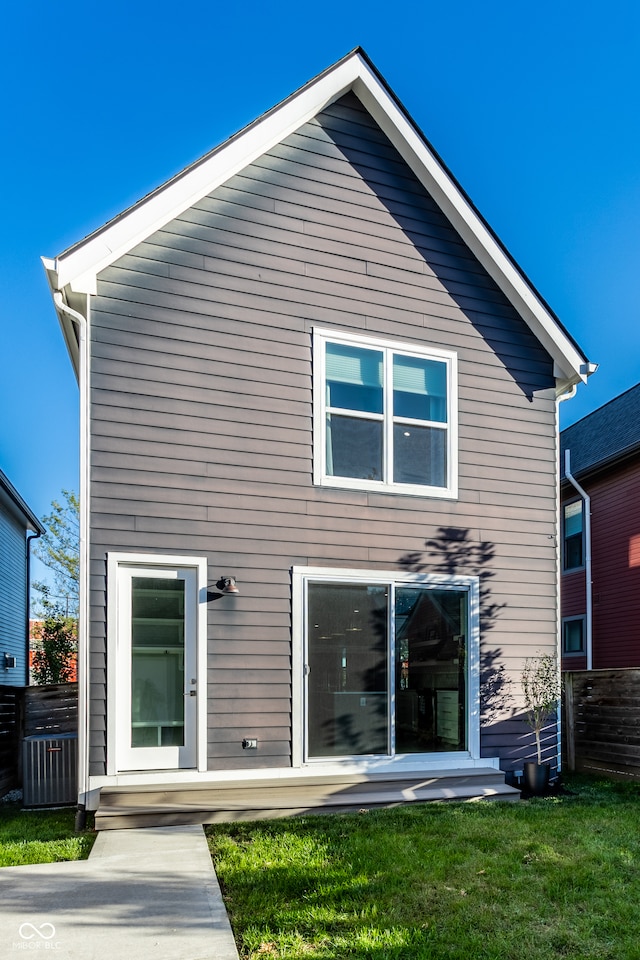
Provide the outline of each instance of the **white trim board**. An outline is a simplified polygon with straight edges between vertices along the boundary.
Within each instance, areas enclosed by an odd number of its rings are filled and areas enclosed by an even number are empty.
[[[64,291],[67,299],[79,293],[96,294],[97,274],[227,180],[350,90],[355,94],[388,137],[461,236],[553,359],[559,394],[587,378],[594,369],[515,264],[359,47],[216,149],[131,207],[123,214],[53,260],[43,258],[52,289]]]
[[[195,629],[196,635],[196,675],[199,691],[197,699],[196,734],[196,767],[184,771],[192,776],[197,772],[204,772],[207,766],[207,560],[203,557],[188,555],[173,555],[109,552],[107,558],[107,772],[109,778],[119,773],[117,726],[115,714],[118,702],[119,665],[118,648],[118,620],[119,614],[117,581],[119,568],[187,568],[195,570],[197,604]]]

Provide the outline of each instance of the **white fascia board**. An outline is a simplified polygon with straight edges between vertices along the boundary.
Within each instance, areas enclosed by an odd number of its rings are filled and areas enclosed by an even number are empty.
[[[331,102],[339,98],[351,88],[360,68],[361,58],[357,56],[342,63],[286,101],[278,108],[221,147],[214,154],[178,179],[132,208],[130,212],[65,257],[55,261],[59,289],[69,285],[74,292],[95,294],[97,274],[116,260],[247,166],[320,112]]]
[[[202,161],[136,205],[127,213],[69,253],[54,262],[57,290],[67,287],[75,293],[95,294],[98,273],[251,163],[351,89],[357,95],[461,236],[554,360],[559,380],[572,383],[587,379],[583,356],[563,331],[488,229],[464,195],[361,54],[356,52],[311,82]]]
[[[79,383],[80,373],[79,339],[76,335],[74,325],[67,314],[59,309],[56,304],[56,312],[76,378]],[[58,280],[56,269],[56,261],[45,257],[41,257],[52,296],[59,291]],[[86,304],[78,310],[84,317],[88,308]]]
[[[573,382],[586,381],[588,374],[584,369],[584,358],[565,334],[499,244],[444,168],[383,86],[378,81],[366,64],[362,63],[360,75],[353,86],[353,90],[478,259],[553,358],[563,377]]]

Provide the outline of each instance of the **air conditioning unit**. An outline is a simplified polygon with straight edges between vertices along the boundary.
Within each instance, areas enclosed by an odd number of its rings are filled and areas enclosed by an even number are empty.
[[[49,737],[40,735],[25,737],[23,743],[23,805],[27,807],[63,805],[77,803],[77,734],[60,734]]]

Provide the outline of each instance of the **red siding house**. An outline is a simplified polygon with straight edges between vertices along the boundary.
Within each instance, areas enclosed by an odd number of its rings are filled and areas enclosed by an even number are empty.
[[[561,433],[562,613],[562,665],[565,670],[640,667],[640,388],[638,384]]]
[[[495,795],[534,750],[518,697],[522,662],[537,651],[556,654],[558,638],[557,403],[594,368],[503,247],[363,51],[357,49],[119,217],[45,264],[58,316],[79,378],[81,414],[80,802],[98,810],[102,826],[129,789],[152,805],[175,794],[175,816],[214,817],[224,789],[235,810],[246,810],[251,789],[274,809],[285,810],[295,787],[306,791],[302,805],[363,803],[363,791],[381,784],[376,803],[431,796]],[[547,759],[558,756],[556,723],[544,738]]]

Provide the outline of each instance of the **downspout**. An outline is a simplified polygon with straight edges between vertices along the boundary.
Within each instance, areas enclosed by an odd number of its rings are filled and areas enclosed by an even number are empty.
[[[25,647],[26,653],[26,685],[30,685],[30,611],[31,589],[30,577],[31,575],[31,541],[42,537],[42,531],[38,531],[26,537],[26,601]]]
[[[586,670],[592,670],[592,578],[591,521],[591,505],[589,496],[572,475],[570,467],[570,452],[568,448],[565,452],[565,476],[579,494],[583,501],[583,510],[585,521],[585,527],[584,531],[585,539],[586,616]]]
[[[61,291],[53,290],[53,298],[57,309],[68,316],[78,326],[79,344],[80,441],[80,480],[79,489],[80,511],[80,536],[79,551],[80,571],[79,594],[78,655],[78,810],[76,817],[76,830],[84,829],[86,821],[86,806],[89,794],[89,769],[88,765],[89,727],[88,709],[89,705],[89,658],[88,635],[89,616],[87,572],[88,568],[88,509],[89,501],[88,428],[89,424],[88,395],[89,360],[88,343],[88,319],[66,304]]]
[[[556,536],[555,540],[556,546],[556,649],[557,676],[560,689],[562,689],[562,636],[560,575],[562,559],[562,549],[561,536]],[[556,415],[555,434],[556,441],[555,448],[556,478],[556,531],[561,531],[560,465],[560,449],[559,406],[560,402],[573,398],[577,391],[577,384],[574,383],[558,396],[555,411]],[[556,768],[560,776],[562,772],[562,755],[563,749],[561,713],[562,707],[562,702],[557,713],[557,745]]]
[[[559,687],[562,688],[562,640],[560,574],[561,566],[561,537],[556,534],[555,541],[556,565],[556,653],[557,675]],[[560,503],[560,452],[559,405],[562,401],[573,398],[577,391],[577,384],[573,383],[558,395],[555,410],[556,421],[555,426],[555,450],[556,476],[556,532],[561,530]],[[556,767],[558,774],[562,774],[562,757],[563,747],[561,714],[562,706],[557,712],[556,724],[557,732]]]

